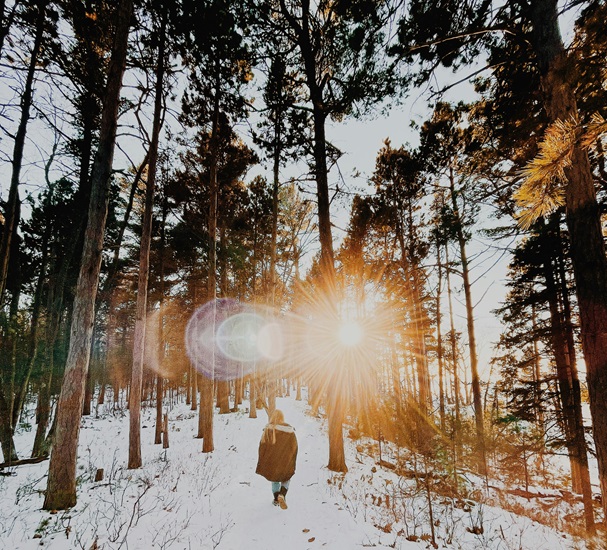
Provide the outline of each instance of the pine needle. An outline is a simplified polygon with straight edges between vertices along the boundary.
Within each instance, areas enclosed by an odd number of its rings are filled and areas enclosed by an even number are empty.
[[[566,121],[559,120],[549,126],[542,141],[539,146],[539,154],[521,171],[524,181],[519,190],[514,193],[514,198],[520,210],[516,216],[521,227],[527,229],[538,219],[549,214],[564,204],[564,185],[566,181],[565,171],[571,164],[571,154],[577,138],[579,128],[576,120],[572,118]]]
[[[582,146],[589,148],[592,146],[607,133],[607,121],[598,113],[594,113],[591,118],[581,142]]]

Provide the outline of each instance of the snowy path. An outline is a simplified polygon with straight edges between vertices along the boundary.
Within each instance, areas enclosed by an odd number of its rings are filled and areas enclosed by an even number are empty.
[[[295,427],[299,445],[296,473],[292,480],[287,499],[289,509],[283,510],[272,505],[272,495],[269,482],[254,473],[257,457],[257,449],[262,430],[268,416],[261,410],[258,419],[246,419],[234,433],[234,441],[227,444],[236,446],[239,456],[238,461],[242,466],[235,474],[229,486],[213,495],[221,507],[225,498],[230,503],[229,508],[233,525],[223,539],[220,548],[237,549],[265,550],[282,549],[296,550],[323,547],[331,549],[350,549],[361,548],[361,526],[356,525],[348,512],[339,507],[338,503],[327,494],[327,480],[331,474],[326,468],[328,457],[328,441],[326,437],[319,437],[319,422],[304,414],[305,405],[290,398],[278,399],[277,406],[285,413],[286,421]],[[217,421],[219,430],[223,419],[219,417]]]

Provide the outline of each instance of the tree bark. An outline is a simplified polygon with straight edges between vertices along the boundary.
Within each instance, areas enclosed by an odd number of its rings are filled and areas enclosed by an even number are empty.
[[[449,337],[451,352],[451,360],[453,372],[453,394],[455,414],[454,439],[458,443],[457,431],[458,433],[461,422],[459,377],[457,360],[458,360],[456,336],[454,318],[454,313],[451,283],[451,269],[449,263],[448,247],[446,244],[445,249],[446,281],[447,281],[447,290],[449,309],[449,319],[450,325]]]
[[[337,391],[329,389],[327,412],[328,420],[329,452],[328,470],[336,472],[347,472],[348,470],[345,459],[343,436],[344,404],[342,395]]]
[[[213,428],[213,395],[214,384],[212,379],[202,375],[200,378],[200,416],[199,425],[203,440],[202,452],[206,453],[214,451]]]
[[[450,185],[452,205],[457,226],[457,236],[460,252],[460,256],[465,297],[467,326],[472,382],[472,389],[475,415],[477,439],[477,462],[480,474],[484,476],[487,472],[486,452],[485,447],[484,420],[478,365],[474,320],[474,313],[471,292],[471,284],[469,278],[469,268],[466,250],[466,241],[462,227],[462,221],[456,197],[454,177],[452,167],[450,167]]]
[[[437,356],[438,366],[439,388],[439,413],[441,432],[445,433],[446,423],[444,377],[443,345],[442,340],[441,321],[442,317],[441,312],[441,303],[442,281],[443,268],[441,254],[441,246],[438,237],[436,239],[437,265],[437,276],[438,278],[436,294],[436,315],[437,337]]]
[[[217,178],[219,146],[218,142],[220,95],[221,78],[219,69],[217,68],[215,95],[213,105],[213,115],[210,144],[211,148],[211,161],[209,183],[209,219],[208,223],[209,243],[209,259],[207,296],[214,304],[217,296],[217,228],[218,184]],[[214,409],[213,405],[214,383],[214,375],[212,379],[203,374],[200,378],[199,434],[203,439],[202,453],[214,451],[213,432],[213,419]],[[212,333],[214,336],[216,329],[216,313],[213,309]],[[213,350],[212,357],[212,373],[214,374],[215,358]]]
[[[4,302],[12,240],[18,223],[19,202],[18,189],[23,158],[26,136],[33,96],[33,86],[35,73],[38,63],[38,59],[42,46],[48,0],[40,0],[37,4],[38,12],[34,43],[30,56],[24,91],[20,101],[21,107],[21,116],[14,143],[12,162],[12,170],[9,193],[4,215],[4,224],[0,246],[0,307]]]
[[[299,45],[304,63],[306,78],[312,104],[314,141],[313,147],[314,161],[314,172],[316,181],[320,248],[320,266],[324,287],[321,291],[326,294],[328,304],[335,309],[333,313],[337,322],[336,295],[336,281],[330,212],[326,142],[326,113],[324,108],[323,91],[317,82],[318,74],[313,47],[311,43],[309,23],[309,0],[304,0],[302,4],[302,19]],[[342,424],[343,420],[343,409],[339,402],[342,381],[337,381],[329,389],[327,413],[329,425],[329,469],[338,472],[347,472],[345,459]]]
[[[69,349],[64,378],[57,408],[55,440],[50,462],[47,488],[43,509],[49,510],[70,508],[76,504],[76,462],[85,379],[87,374],[94,320],[94,309],[99,277],[109,197],[109,188],[117,126],[119,101],[123,75],[125,68],[130,22],[133,10],[132,0],[122,0],[118,7],[116,29],[103,105],[99,144],[95,157],[91,178],[91,195],[83,256],[75,296]]]
[[[163,192],[161,224],[160,225],[159,276],[160,279],[159,288],[158,341],[156,343],[156,347],[159,359],[158,371],[156,378],[156,414],[155,437],[155,444],[160,444],[162,441],[163,425],[163,413],[165,358],[166,360],[164,340],[165,339],[164,326],[165,276],[166,223],[168,214],[168,205],[166,185]],[[187,377],[186,404],[191,404],[191,373],[193,369],[190,363]]]
[[[249,418],[257,418],[257,405],[256,407],[257,397],[256,387],[257,381],[257,374],[254,372],[249,378]]]
[[[572,481],[574,486],[578,485],[581,490],[583,499],[585,519],[587,528],[593,528],[594,522],[594,513],[588,459],[588,452],[585,438],[582,413],[581,400],[575,398],[574,378],[577,383],[577,390],[579,395],[579,381],[571,361],[568,338],[559,303],[558,289],[554,275],[556,270],[552,261],[546,261],[544,265],[544,274],[551,321],[551,338],[557,373],[557,381],[560,395],[566,444],[572,465]],[[555,237],[555,246],[560,247],[561,243],[557,233]],[[558,217],[552,223],[558,225]]]
[[[4,463],[9,463],[17,461],[19,459],[16,452],[13,438],[14,432],[14,427],[11,425],[10,420],[12,416],[3,388],[0,386],[0,444],[3,455]]]
[[[571,153],[571,164],[565,171],[567,181],[565,189],[566,220],[570,235],[571,251],[580,319],[580,330],[583,350],[586,363],[590,406],[600,479],[603,511],[607,515],[607,263],[599,209],[587,151],[576,142]],[[562,41],[558,24],[558,8],[556,0],[537,0],[531,4],[532,37],[541,79],[544,106],[550,122],[578,120],[578,111],[574,91],[573,64],[569,60]],[[586,521],[588,530],[594,530],[587,515]]]
[[[128,469],[140,468],[142,464],[141,449],[141,432],[140,419],[143,367],[146,343],[147,301],[149,274],[149,259],[152,236],[152,218],[153,214],[159,137],[162,123],[163,99],[163,86],[165,67],[164,59],[165,53],[165,17],[163,17],[160,30],[156,76],[154,115],[151,141],[150,145],[145,200],[140,248],[139,270],[133,352],[133,358],[130,401],[129,406],[129,448]]]
[[[277,106],[275,114],[274,145],[273,164],[272,208],[272,227],[271,238],[270,261],[270,305],[275,307],[276,293],[276,269],[277,247],[278,214],[279,198],[279,179],[280,165],[281,143],[281,113],[280,106]]]

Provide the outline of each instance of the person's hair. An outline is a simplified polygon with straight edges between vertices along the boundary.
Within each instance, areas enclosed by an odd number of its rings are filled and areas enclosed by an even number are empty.
[[[275,426],[284,423],[284,414],[281,410],[275,409],[270,416],[268,424],[264,430],[262,438],[263,441],[266,442],[270,441],[272,444],[276,444]]]
[[[284,423],[285,421],[284,414],[281,410],[277,409],[275,409],[271,415],[269,420],[269,424],[275,425]]]

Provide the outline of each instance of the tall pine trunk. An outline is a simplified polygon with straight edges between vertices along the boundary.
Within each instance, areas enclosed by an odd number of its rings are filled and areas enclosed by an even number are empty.
[[[442,319],[441,306],[442,280],[443,270],[441,254],[441,247],[438,236],[436,239],[437,265],[437,278],[438,276],[436,295],[436,316],[437,338],[437,357],[438,367],[439,389],[439,415],[441,432],[445,433],[446,423],[445,390],[444,383],[444,357],[441,324]]]
[[[594,524],[594,515],[591,484],[590,480],[587,448],[584,431],[581,403],[579,396],[579,382],[572,355],[569,349],[569,339],[563,313],[560,304],[564,302],[563,298],[559,296],[559,290],[566,290],[558,287],[554,274],[558,271],[553,262],[548,260],[544,263],[544,272],[551,322],[551,335],[553,351],[557,370],[557,380],[562,407],[562,412],[566,443],[571,463],[572,481],[573,486],[580,489],[583,498],[586,526],[591,529]],[[551,235],[556,247],[562,247],[559,231],[551,231],[556,235]],[[555,216],[551,225],[558,227],[559,216]],[[550,255],[555,257],[555,261],[559,262],[558,249]],[[573,385],[577,381],[577,388]],[[576,388],[578,396],[576,400]]]
[[[165,359],[164,309],[165,293],[165,260],[166,238],[166,224],[168,213],[168,205],[166,185],[163,191],[162,210],[160,229],[159,274],[159,305],[158,328],[158,338],[155,345],[159,356],[159,362],[158,371],[156,379],[156,409],[155,444],[160,444],[162,441],[162,434],[164,426],[163,411],[164,387]],[[187,375],[186,404],[191,404],[191,379],[192,367],[190,363]]]
[[[123,74],[125,69],[130,22],[133,11],[132,0],[122,0],[118,6],[116,28],[103,104],[99,143],[91,176],[91,196],[84,248],[75,296],[69,349],[63,383],[57,407],[55,438],[49,466],[48,484],[43,508],[47,510],[68,508],[76,505],[76,465],[81,413],[84,396],[84,388],[90,355],[91,342],[94,320],[94,308],[98,285],[109,197],[109,188],[118,118],[118,111]]]
[[[19,124],[15,137],[13,149],[11,178],[8,198],[4,214],[4,224],[0,246],[0,306],[4,303],[9,262],[11,251],[11,244],[18,224],[19,204],[18,189],[23,159],[27,129],[33,97],[33,88],[35,72],[39,61],[39,57],[43,42],[47,6],[49,0],[38,0],[37,5],[37,15],[34,42],[30,57],[30,61],[27,72],[24,91],[20,101],[21,111]]]
[[[576,142],[571,153],[571,164],[565,171],[567,182],[565,190],[566,221],[570,236],[571,252],[579,311],[582,346],[587,367],[587,379],[594,438],[598,462],[603,511],[607,517],[607,260],[601,225],[601,219],[588,153]],[[539,69],[546,113],[550,122],[579,120],[573,84],[572,65],[564,48],[558,24],[558,6],[556,0],[537,0],[530,5],[533,28],[533,45]],[[592,530],[591,518],[586,516],[587,529]]]
[[[212,333],[214,336],[216,329],[216,321],[215,302],[217,295],[217,234],[218,180],[217,176],[219,148],[219,116],[221,75],[218,67],[215,85],[215,95],[213,103],[213,115],[210,144],[211,148],[211,161],[209,183],[209,219],[208,223],[209,247],[208,285],[207,290],[208,299],[212,301],[213,305]],[[202,453],[214,451],[213,430],[213,415],[214,411],[213,403],[215,358],[214,346],[211,359],[213,376],[209,378],[205,373],[200,378],[199,434],[203,439]]]
[[[479,472],[484,476],[487,472],[487,467],[485,446],[484,419],[480,381],[478,370],[478,358],[477,354],[473,307],[471,292],[471,286],[469,274],[469,267],[466,250],[466,241],[462,225],[462,218],[459,212],[455,188],[453,169],[449,167],[451,198],[456,225],[457,237],[459,247],[465,298],[468,339],[474,408],[475,414],[477,442],[477,461]]]
[[[152,234],[152,221],[154,202],[159,136],[162,124],[165,41],[165,18],[163,18],[160,30],[156,76],[154,113],[152,135],[150,146],[145,199],[140,248],[139,270],[133,352],[133,358],[130,401],[129,406],[129,448],[128,469],[140,468],[142,464],[141,449],[141,432],[140,419],[143,367],[146,343],[147,301],[147,297],[149,274],[149,259]]]

